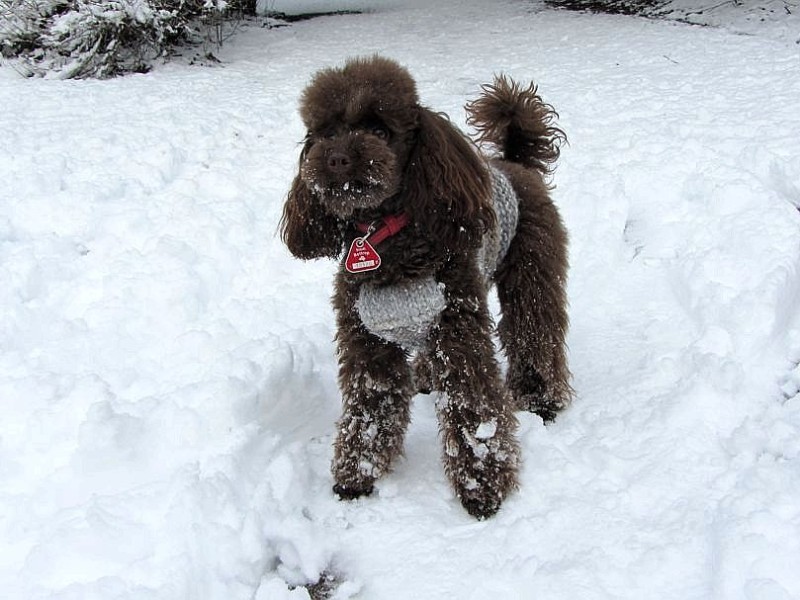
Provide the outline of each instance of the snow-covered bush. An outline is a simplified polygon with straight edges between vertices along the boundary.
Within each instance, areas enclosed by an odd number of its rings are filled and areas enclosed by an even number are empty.
[[[147,71],[154,59],[166,54],[176,45],[200,39],[193,25],[200,23],[200,17],[224,16],[229,9],[225,2],[196,0],[0,0],[0,49],[5,57],[13,59],[18,69],[27,75],[45,75],[53,73],[62,78],[111,77],[122,73]]]
[[[60,12],[66,3],[55,0],[48,2],[37,0],[0,0],[0,52],[4,56],[15,56],[34,49],[39,45],[40,31],[48,15]]]

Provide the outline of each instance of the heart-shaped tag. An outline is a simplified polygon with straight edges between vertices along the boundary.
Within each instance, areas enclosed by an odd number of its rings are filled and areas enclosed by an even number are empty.
[[[345,267],[348,272],[353,273],[359,273],[374,270],[379,268],[381,264],[381,258],[375,250],[367,240],[363,238],[355,238],[352,243],[345,261]]]

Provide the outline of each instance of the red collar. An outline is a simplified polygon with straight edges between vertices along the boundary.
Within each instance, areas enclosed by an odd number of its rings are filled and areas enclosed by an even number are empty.
[[[406,213],[402,213],[395,215],[390,215],[369,223],[355,223],[356,228],[365,235],[363,239],[369,238],[371,244],[376,245],[399,232],[410,222],[410,216]]]

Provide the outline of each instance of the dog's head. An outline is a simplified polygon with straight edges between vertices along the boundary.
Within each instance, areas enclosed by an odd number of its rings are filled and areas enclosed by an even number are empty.
[[[336,256],[341,252],[346,225],[366,211],[377,212],[391,199],[395,211],[398,207],[432,234],[442,237],[450,233],[463,240],[479,237],[491,221],[493,213],[488,205],[490,184],[485,165],[466,138],[444,117],[420,106],[415,83],[408,71],[392,60],[376,56],[349,60],[343,67],[325,69],[317,73],[302,95],[299,112],[308,131],[300,158],[299,170],[289,194],[282,221],[282,234],[291,251],[298,257]]]
[[[349,61],[343,68],[323,70],[316,75],[302,96],[300,114],[308,131],[299,173],[305,183],[319,199],[327,211],[341,218],[349,218],[356,209],[373,208],[398,192],[401,184],[401,173],[408,157],[409,143],[418,124],[418,101],[415,82],[403,68],[389,59],[376,57]]]

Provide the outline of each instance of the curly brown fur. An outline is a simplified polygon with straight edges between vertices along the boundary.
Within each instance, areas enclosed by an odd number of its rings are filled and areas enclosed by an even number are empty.
[[[518,409],[536,412],[547,422],[553,421],[558,413],[568,405],[572,396],[565,342],[568,325],[566,289],[567,265],[564,254],[567,242],[567,236],[555,207],[549,200],[546,185],[540,177],[531,171],[513,163],[502,163],[501,167],[509,177],[520,199],[520,213],[517,232],[503,264],[494,276],[503,315],[497,329],[508,360],[507,384],[513,395]]]
[[[336,314],[340,388],[344,399],[333,459],[334,490],[343,500],[371,494],[375,481],[390,470],[402,450],[412,397],[419,391],[435,391],[445,473],[467,512],[480,519],[493,515],[516,486],[519,461],[515,409],[526,408],[551,421],[568,403],[571,393],[564,341],[568,323],[566,309],[567,236],[543,179],[556,159],[564,133],[553,125],[554,111],[542,102],[534,86],[523,88],[501,76],[467,107],[481,141],[496,145],[503,158],[490,161],[445,117],[419,105],[415,82],[402,66],[382,57],[349,60],[343,67],[320,70],[303,94],[299,111],[308,130],[298,170],[284,208],[280,234],[290,250],[298,258],[339,257],[362,234],[356,224],[379,223],[383,217],[408,214],[409,224],[377,246],[383,262],[378,270],[351,274],[344,267],[344,256],[336,278],[333,303]],[[441,291],[443,307],[421,333],[420,347],[405,347],[366,327],[358,304],[364,289],[390,290],[432,279]],[[490,163],[506,177],[519,202],[516,231],[495,273],[484,273],[479,258],[488,235],[502,224],[495,212]],[[503,314],[497,329],[508,360],[508,373],[504,384],[492,340],[494,328],[487,301],[488,283],[496,284]]]

